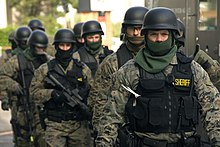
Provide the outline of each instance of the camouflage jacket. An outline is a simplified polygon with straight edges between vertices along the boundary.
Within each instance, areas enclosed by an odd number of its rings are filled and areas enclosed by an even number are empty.
[[[107,104],[105,106],[103,111],[103,115],[100,119],[99,126],[99,133],[96,140],[96,146],[113,146],[116,140],[118,127],[125,122],[124,118],[125,114],[125,105],[127,101],[131,94],[131,93],[127,91],[121,86],[122,84],[130,88],[135,91],[138,85],[140,76],[139,69],[134,60],[130,60],[116,72],[112,75],[112,86],[105,93],[108,98]],[[219,106],[220,98],[219,93],[215,86],[214,87],[208,75],[202,67],[194,61],[191,63],[191,67],[194,78],[194,82],[195,92],[198,98],[199,102],[202,107],[202,120],[208,134],[209,138],[215,140],[220,141],[219,135],[220,135],[219,129],[220,125],[219,126],[220,114],[220,104]],[[154,134],[156,133],[139,133],[139,135],[146,136],[154,139],[165,140],[169,142],[175,142],[182,137],[180,134],[166,133]],[[175,55],[170,64],[163,70],[163,74],[168,75],[171,71],[174,65],[178,63]]]
[[[206,52],[202,50],[198,50],[198,51],[194,57],[194,60],[202,66],[206,71],[209,75],[211,80],[213,83],[213,84],[217,85],[219,83],[220,79],[220,66],[218,62],[218,61],[215,60],[210,57]]]
[[[41,105],[45,102],[51,99],[51,91],[52,93],[53,89],[45,89],[44,86],[44,79],[47,75],[48,71],[48,64],[46,63],[42,65],[36,70],[35,69],[34,78],[32,80],[30,88],[30,93],[37,105]],[[83,75],[84,76],[86,80],[87,79],[89,84],[93,83],[93,80],[91,76],[91,72],[89,68],[84,64],[83,63],[83,67],[82,71]],[[74,63],[74,62],[75,61],[71,60],[66,70],[64,70],[60,65],[60,67],[66,74],[67,70],[71,70]]]
[[[4,100],[8,101],[8,93],[11,93],[11,90],[13,90],[13,85],[16,85],[14,84],[19,83],[15,80],[17,79],[19,75],[19,71],[18,56],[16,55],[14,55],[6,62],[0,67],[0,84],[1,82],[0,91],[1,91],[0,95],[2,98],[2,100]],[[48,60],[52,57],[48,56],[47,56]],[[16,97],[13,97],[14,100],[16,100]],[[23,54],[23,53],[24,52],[20,53]],[[30,62],[32,61],[27,61]],[[34,70],[34,65],[33,68]]]
[[[117,52],[114,53],[106,57],[103,61],[99,66],[97,72],[96,71],[95,81],[91,89],[90,94],[88,100],[89,105],[92,107],[93,113],[93,124],[96,129],[98,126],[99,119],[102,115],[103,110],[102,110],[107,101],[107,98],[105,94],[103,94],[111,85],[111,75],[119,69]],[[130,54],[134,57],[136,55],[133,53]]]

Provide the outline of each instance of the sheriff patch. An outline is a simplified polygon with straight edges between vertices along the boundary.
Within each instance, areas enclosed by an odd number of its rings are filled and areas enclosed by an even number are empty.
[[[191,82],[190,79],[175,79],[175,86],[180,86],[189,87]]]

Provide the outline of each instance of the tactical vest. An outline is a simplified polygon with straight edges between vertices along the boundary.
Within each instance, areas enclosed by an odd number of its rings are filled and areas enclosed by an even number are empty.
[[[83,47],[78,50],[78,52],[80,56],[80,60],[86,64],[90,69],[92,73],[92,74],[94,77],[98,67],[98,65],[102,62],[105,57],[113,53],[113,51],[109,50],[107,46],[102,46],[102,47],[104,50],[104,54],[99,54],[99,64],[96,60],[94,56],[89,53],[86,49],[86,46]]]
[[[178,64],[174,66],[171,73],[167,77],[162,73],[150,74],[145,71],[139,67],[140,75],[139,83],[137,87],[136,92],[142,96],[135,99],[132,95],[129,99],[126,105],[126,111],[127,115],[130,125],[131,130],[140,132],[163,133],[167,132],[174,133],[184,131],[192,131],[198,123],[199,109],[199,104],[196,96],[195,98],[193,83],[194,83],[193,76],[191,68],[191,63],[192,59],[190,59],[180,53],[177,53]],[[133,105],[136,103],[136,106]]]
[[[129,50],[128,49],[125,43],[123,43],[117,51],[116,54],[117,54],[118,64],[118,68],[119,68],[123,65],[129,60],[133,58],[133,56]]]
[[[82,102],[86,104],[87,104],[87,99],[89,92],[89,86],[87,81],[88,80],[84,78],[82,71],[82,63],[73,58],[74,62],[74,63],[71,70],[68,70],[66,74],[63,71],[56,60],[57,59],[54,59],[47,63],[48,65],[48,73],[52,75],[56,80],[70,90],[77,89],[79,90],[79,95],[83,98]],[[57,121],[63,120],[64,116],[66,120],[72,120],[77,119],[76,117],[80,116],[79,112],[77,107],[72,107],[63,102],[64,103],[57,104],[54,100],[52,97],[51,99],[44,104],[46,109],[49,116],[53,116]],[[60,90],[58,86],[49,84],[44,81],[44,87],[47,89],[55,89]]]

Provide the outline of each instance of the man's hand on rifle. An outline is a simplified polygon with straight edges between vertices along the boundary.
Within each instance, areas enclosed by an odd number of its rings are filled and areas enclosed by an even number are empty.
[[[17,95],[23,95],[23,93],[22,86],[18,83],[14,83],[16,84],[13,84],[10,90],[12,93],[12,94]]]
[[[51,96],[54,100],[56,103],[62,103],[64,101],[65,97],[65,94],[64,96],[63,91],[59,90],[53,90],[51,94]]]

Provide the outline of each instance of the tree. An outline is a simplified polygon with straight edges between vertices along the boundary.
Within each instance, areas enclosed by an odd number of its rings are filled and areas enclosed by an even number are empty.
[[[61,27],[60,25],[56,23],[56,18],[60,17],[61,16],[65,16],[65,11],[63,12],[58,12],[57,9],[58,6],[63,6],[63,8],[66,8],[70,4],[74,7],[76,8],[78,5],[78,0],[10,0],[9,2],[9,6],[12,10],[14,7],[17,13],[14,13],[16,19],[14,23],[19,26],[22,25],[26,25],[30,19],[35,18],[42,20],[46,29],[49,34],[54,33],[54,31]]]

